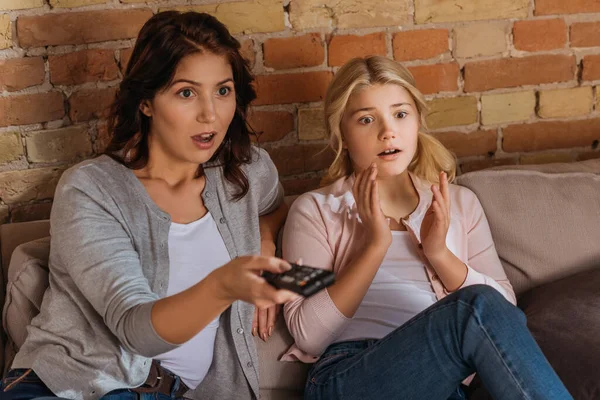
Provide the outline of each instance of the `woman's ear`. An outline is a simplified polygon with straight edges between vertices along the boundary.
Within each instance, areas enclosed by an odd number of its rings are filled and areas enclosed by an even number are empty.
[[[150,117],[152,116],[151,108],[148,100],[144,100],[140,105],[139,109],[145,116]]]

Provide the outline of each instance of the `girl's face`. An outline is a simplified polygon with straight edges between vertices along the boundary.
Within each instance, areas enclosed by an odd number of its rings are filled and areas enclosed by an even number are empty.
[[[420,128],[420,116],[412,96],[407,90],[396,84],[378,84],[364,88],[350,96],[341,123],[341,130],[343,141],[343,147],[347,149],[356,174],[369,167],[374,161],[377,165],[379,177],[390,177],[402,174],[407,168],[414,156],[417,148],[418,133]]]
[[[159,152],[173,163],[188,163],[196,165],[206,162],[212,157],[223,141],[236,110],[236,98],[234,86],[232,68],[226,57],[205,51],[184,57],[177,67],[172,83],[156,94],[153,99],[142,104],[141,109],[144,114],[151,118],[150,133],[150,152]]]

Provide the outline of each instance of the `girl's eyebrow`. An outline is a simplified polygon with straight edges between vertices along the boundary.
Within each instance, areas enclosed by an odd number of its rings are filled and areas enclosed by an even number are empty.
[[[376,109],[373,107],[367,107],[365,108],[361,108],[354,111],[350,114],[351,116],[359,112],[364,111],[371,111]],[[400,102],[402,103],[397,103],[390,105],[390,108],[394,108],[405,105],[408,106],[412,106],[412,104],[404,102]]]

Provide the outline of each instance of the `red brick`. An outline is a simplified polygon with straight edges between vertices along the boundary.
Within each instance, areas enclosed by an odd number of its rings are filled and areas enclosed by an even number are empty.
[[[531,52],[556,49],[565,47],[567,40],[567,29],[565,21],[562,19],[535,20],[531,21],[515,21],[513,29],[513,39],[515,48],[519,50],[529,51]]]
[[[482,91],[500,88],[518,87],[524,85],[534,85],[548,83],[569,81],[575,79],[575,57],[566,55],[537,55],[523,58],[500,59],[467,63],[465,67],[465,92]]]
[[[58,45],[91,43],[132,38],[136,37],[141,27],[152,15],[152,11],[148,9],[124,9],[120,10],[107,10],[80,12],[54,13],[37,16],[20,16],[17,21],[17,35],[20,46],[25,48]]]
[[[588,81],[596,80],[600,80],[600,55],[590,55],[584,57],[582,62],[583,66],[582,79]]]
[[[584,13],[591,13],[600,12],[600,1],[596,0],[535,0],[535,15],[563,14]]]
[[[448,37],[448,29],[426,29],[424,30],[416,30],[396,33],[393,38],[393,49],[394,59],[401,61],[432,58],[445,53],[449,50]]]
[[[307,172],[328,169],[334,159],[335,155],[332,149],[327,144],[307,144],[302,146],[304,157],[304,171]]]
[[[327,169],[332,163],[334,156],[333,151],[328,148],[325,144],[312,144],[300,145],[285,146],[267,149],[281,176],[291,175],[306,172],[317,171]]]
[[[319,188],[321,179],[319,178],[306,178],[302,179],[281,180],[286,196],[291,195],[299,195],[315,189]]]
[[[112,138],[108,131],[108,127],[106,121],[98,122],[97,129],[97,136],[95,142],[94,149],[97,154],[104,152],[109,143]]]
[[[424,94],[428,94],[442,92],[453,92],[458,90],[458,84],[457,82],[460,70],[458,63],[449,63],[447,64],[441,64],[417,66],[408,68],[416,80],[417,88]]]
[[[587,152],[579,154],[578,158],[577,156],[577,161],[583,161],[587,160],[596,159],[600,158],[600,153],[599,151],[596,151],[592,152]]]
[[[4,60],[0,60],[0,90],[17,91],[32,86],[38,85],[44,83],[45,71],[43,58],[39,57],[27,57],[21,58]]]
[[[11,223],[21,222],[34,221],[42,220],[50,218],[50,214],[52,203],[50,202],[44,202],[42,203],[36,203],[12,208],[11,213]]]
[[[496,159],[492,159],[488,158],[483,160],[477,160],[464,162],[460,164],[461,169],[462,173],[465,173],[485,169],[494,167],[498,166],[511,165],[517,165],[517,159],[510,158]]]
[[[253,105],[297,103],[319,101],[323,100],[329,83],[332,78],[332,73],[328,71],[319,71],[313,72],[288,74],[266,75],[261,75],[256,77],[257,87],[257,99]]]
[[[251,68],[253,68],[255,64],[256,59],[256,55],[254,49],[254,41],[251,39],[247,39],[241,43],[241,47],[240,52],[243,57],[247,60],[250,67]]]
[[[503,133],[503,149],[508,152],[527,151],[535,151],[549,149],[580,147],[593,146],[594,141],[600,140],[600,119],[591,119],[587,120],[542,122],[530,124],[515,125],[504,128]]]
[[[109,109],[114,99],[115,91],[114,87],[105,89],[96,89],[82,90],[74,93],[69,97],[70,110],[69,115],[72,121],[75,122],[86,121],[95,118],[107,117]]]
[[[65,114],[64,101],[62,93],[56,92],[50,92],[46,93],[32,94],[4,97],[0,97],[0,126],[33,124],[43,122],[61,119]]]
[[[288,146],[273,148],[266,148],[269,154],[278,171],[280,176],[283,176],[297,174],[304,172],[304,163],[303,152],[300,145],[296,145],[294,146]]]
[[[600,32],[600,22],[585,22],[581,23],[572,23],[570,30],[570,47],[591,47],[600,46],[600,35],[597,34]]]
[[[319,33],[312,33],[303,36],[287,38],[279,38],[267,39],[263,45],[263,50],[265,66],[277,69],[284,69],[315,66],[323,64],[324,58],[324,46]]]
[[[329,44],[328,62],[330,66],[341,66],[351,59],[357,57],[363,57],[371,55],[386,55],[385,33],[380,32],[363,36],[349,35],[337,35],[332,38]]]
[[[128,48],[126,49],[122,49],[120,52],[120,59],[119,66],[122,74],[125,74],[126,68],[132,54],[133,50],[133,48]]]
[[[497,134],[496,130],[489,130],[485,131],[478,131],[469,133],[455,132],[447,132],[433,133],[432,135],[440,141],[446,148],[455,153],[457,157],[462,157],[480,155],[485,155],[493,153],[497,150]]]
[[[96,49],[92,49],[48,57],[50,68],[50,82],[56,85],[72,85],[98,81],[110,81],[118,78],[118,69],[113,50]]]
[[[258,135],[258,142],[263,143],[277,141],[281,139],[294,129],[294,117],[291,113],[284,111],[252,111],[249,116],[249,123],[250,125]]]

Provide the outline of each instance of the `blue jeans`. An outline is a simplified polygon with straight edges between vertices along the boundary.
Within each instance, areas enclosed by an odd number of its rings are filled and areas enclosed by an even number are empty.
[[[0,384],[0,400],[28,400],[32,399],[41,400],[54,400],[61,399],[53,394],[41,380],[33,371],[25,369],[15,369],[9,371]],[[103,396],[100,400],[172,400],[177,398],[173,394],[170,396],[160,393],[139,393],[126,389],[122,389],[112,391]],[[181,379],[177,377],[176,382],[173,388],[174,393],[177,389]]]
[[[341,342],[330,346],[310,370],[305,390],[305,399],[331,400],[372,399],[425,399],[440,400],[465,398],[460,386],[465,378],[476,372],[491,395],[495,400],[541,399],[564,400],[572,398],[544,356],[527,328],[525,315],[493,288],[483,285],[473,285],[451,294],[419,314],[380,340],[368,340]]]

